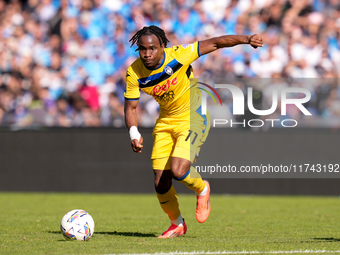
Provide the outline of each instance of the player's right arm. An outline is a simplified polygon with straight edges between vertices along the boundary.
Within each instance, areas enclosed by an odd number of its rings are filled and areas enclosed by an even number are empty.
[[[140,94],[139,85],[136,74],[131,67],[127,69],[126,82],[126,89],[124,93],[125,100],[124,109],[125,122],[130,134],[131,141],[131,145],[134,152],[138,153],[142,153],[143,143],[143,138],[138,130],[138,119],[136,110],[138,105]]]
[[[131,144],[133,151],[137,153],[141,153],[142,152],[143,144],[143,138],[139,133],[137,128],[138,126],[138,119],[136,110],[138,105],[138,100],[131,101],[127,100],[125,100],[124,110],[125,118],[125,122],[130,134],[131,140]]]

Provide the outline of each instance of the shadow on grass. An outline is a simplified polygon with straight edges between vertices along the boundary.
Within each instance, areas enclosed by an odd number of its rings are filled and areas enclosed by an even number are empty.
[[[95,234],[108,235],[126,236],[135,237],[156,237],[156,235],[154,234],[149,233],[148,235],[148,233],[132,232],[119,232],[115,231],[111,232],[109,231],[105,231],[107,232],[95,232]]]
[[[334,238],[331,237],[327,238],[311,238],[317,242],[340,242],[340,239],[338,238]]]
[[[53,234],[61,234],[61,231],[47,231],[48,233]]]
[[[338,238],[328,237],[325,237],[321,238],[311,238],[307,240],[296,241],[299,243],[308,243],[312,244],[321,243],[327,243],[327,242],[331,243],[340,242],[340,239]],[[282,243],[280,244],[286,243],[290,243],[293,241],[289,241],[277,242],[278,241],[272,243]],[[295,240],[294,242],[296,242]]]
[[[114,235],[119,236],[136,237],[157,237],[159,236],[153,233],[149,233],[131,232],[124,232],[110,231],[96,232],[95,230],[94,234],[97,235]],[[59,231],[46,231],[51,234],[56,234],[60,235],[62,233]],[[180,237],[183,238],[183,237],[187,238],[197,238],[195,237],[189,237],[184,235]],[[64,241],[66,240],[62,239],[58,241]]]

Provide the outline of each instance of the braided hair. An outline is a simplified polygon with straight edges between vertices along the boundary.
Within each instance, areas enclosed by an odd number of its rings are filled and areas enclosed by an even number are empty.
[[[131,48],[135,43],[138,47],[138,42],[141,36],[146,35],[150,35],[154,34],[158,39],[160,43],[161,46],[163,43],[165,48],[167,46],[167,42],[169,42],[169,41],[166,36],[164,30],[156,26],[152,25],[148,27],[144,27],[135,33],[135,35],[128,41],[132,43],[130,47]],[[138,50],[137,48],[136,52]]]

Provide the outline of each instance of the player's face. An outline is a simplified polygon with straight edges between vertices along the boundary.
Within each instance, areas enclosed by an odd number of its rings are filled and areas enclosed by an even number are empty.
[[[140,37],[138,46],[139,54],[142,61],[145,66],[149,69],[154,69],[161,64],[161,63],[163,59],[164,45],[160,45],[160,42],[156,35],[151,34],[153,35],[144,35]]]

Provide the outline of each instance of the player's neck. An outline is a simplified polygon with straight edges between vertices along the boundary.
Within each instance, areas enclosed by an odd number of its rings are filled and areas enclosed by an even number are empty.
[[[161,67],[163,64],[165,60],[165,52],[163,51],[162,57],[160,61],[159,61],[157,65],[151,68],[149,68],[145,66],[148,70],[155,70]]]

